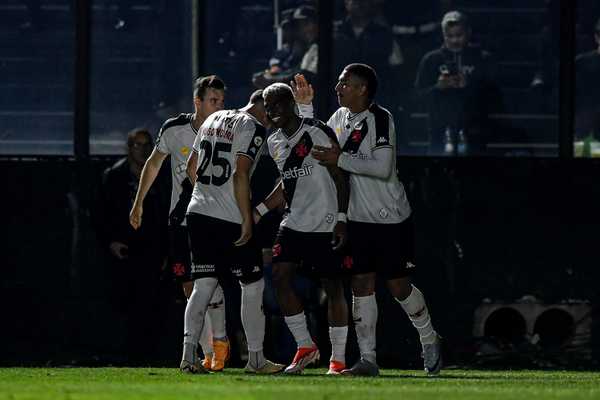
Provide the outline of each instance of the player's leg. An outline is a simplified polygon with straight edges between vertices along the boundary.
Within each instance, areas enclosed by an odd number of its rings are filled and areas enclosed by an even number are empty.
[[[226,336],[225,329],[225,312],[222,288],[218,285],[209,304],[208,312],[205,316],[204,326],[202,330],[199,342],[204,358],[201,363],[205,369],[211,369],[213,361],[213,338],[217,341],[217,347],[219,354],[218,359],[226,359],[229,354],[229,343]],[[183,291],[186,299],[190,298],[193,289],[194,283],[191,277],[191,253],[189,241],[189,233],[186,225],[171,225],[169,229],[170,244],[169,249],[169,262],[174,276],[177,281],[181,282]],[[216,367],[218,370],[221,363],[217,361]]]
[[[293,283],[298,263],[301,259],[300,254],[309,247],[303,247],[303,239],[301,233],[284,228],[278,232],[273,249],[273,283],[277,299],[286,323],[296,342],[298,349],[291,364],[285,369],[284,373],[300,374],[305,366],[318,360],[319,352],[310,335],[303,307],[293,288]]]
[[[423,349],[424,367],[425,371],[430,374],[438,374],[442,366],[441,345],[439,336],[433,326],[423,293],[418,288],[411,284],[409,277],[388,280],[387,285],[393,297],[402,307],[419,334],[419,338]]]
[[[387,237],[394,237],[396,245],[393,251],[384,251],[381,255],[384,265],[380,272],[386,281],[389,291],[406,313],[418,333],[423,350],[424,366],[425,371],[430,374],[438,374],[442,366],[442,359],[440,338],[433,326],[423,293],[411,283],[410,275],[415,271],[416,267],[414,256],[414,238],[412,220],[410,218],[402,223],[389,226],[382,233]],[[388,250],[393,247],[387,246]]]
[[[328,307],[328,316],[329,334],[332,350],[328,374],[336,375],[346,368],[345,361],[345,353],[348,330],[348,306],[344,294],[344,287],[341,279],[327,278],[322,280],[323,287],[327,295]]]
[[[348,230],[350,241],[348,246],[349,254],[344,261],[344,265],[349,269],[352,276],[351,280],[352,294],[352,313],[360,354],[360,360],[350,368],[342,371],[343,375],[368,376],[379,376],[379,368],[376,361],[376,328],[378,316],[378,309],[375,295],[376,261],[373,256],[378,250],[377,244],[373,243],[374,234],[373,224],[366,224],[349,221]]]
[[[271,362],[265,358],[263,351],[265,331],[265,316],[263,310],[263,296],[264,288],[262,250],[253,238],[246,245],[232,249],[236,257],[235,264],[240,268],[234,268],[240,281],[241,291],[241,320],[246,335],[248,348],[248,362],[244,371],[251,373],[270,374],[280,372],[286,366]]]
[[[215,228],[213,222],[197,214],[189,214],[187,218],[190,244],[192,255],[191,272],[190,277],[194,279],[193,288],[187,303],[184,318],[184,342],[182,359],[180,369],[185,372],[207,372],[197,361],[196,351],[203,327],[208,305],[218,284],[216,268],[216,259],[218,255],[218,246],[211,238],[215,237]]]
[[[222,287],[218,284],[209,303],[206,318],[205,328],[202,333],[206,332],[211,339],[209,348],[213,350],[213,355],[209,361],[208,356],[203,362],[205,367],[207,367],[214,371],[222,371],[230,355],[230,343],[226,331],[225,299]],[[202,347],[204,350],[204,344],[201,342]]]

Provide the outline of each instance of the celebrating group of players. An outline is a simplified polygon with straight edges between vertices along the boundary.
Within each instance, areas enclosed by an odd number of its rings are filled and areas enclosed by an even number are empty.
[[[293,281],[297,268],[309,268],[319,276],[327,296],[329,332],[332,349],[328,374],[339,375],[376,376],[380,373],[376,361],[376,327],[378,310],[374,292],[376,272],[386,281],[389,291],[404,310],[418,332],[423,349],[424,369],[428,374],[437,374],[442,367],[440,338],[434,329],[422,292],[411,284],[410,275],[414,270],[411,210],[402,184],[396,176],[395,128],[391,113],[374,102],[378,82],[375,71],[366,64],[350,64],[343,69],[335,89],[340,108],[324,123],[312,117],[313,88],[302,75],[297,75],[291,85],[276,83],[252,93],[246,106],[237,110],[223,110],[225,84],[215,75],[197,79],[194,90],[195,112],[165,121],[155,147],[143,170],[137,195],[130,214],[130,222],[136,230],[142,222],[143,201],[165,158],[170,154],[173,182],[170,217],[170,266],[182,283],[188,300],[185,313],[183,353],[180,368],[184,372],[200,373],[223,370],[229,351],[225,325],[223,293],[217,278],[226,268],[239,279],[241,287],[241,317],[248,345],[246,372],[261,374],[285,373],[298,375],[309,364],[319,359],[319,350],[309,333],[302,303],[293,291]],[[297,352],[288,367],[270,361],[262,354],[266,320],[262,310],[264,284],[262,251],[253,234],[254,225],[267,213],[283,207],[285,211],[272,247],[274,290],[287,325],[297,343]],[[277,166],[281,177],[272,192],[253,209],[250,197],[250,179],[259,158],[265,147]],[[350,273],[353,298],[352,312],[361,358],[354,366],[346,368],[345,353],[349,317],[343,282]],[[197,347],[199,342],[206,357],[198,361]],[[267,138],[267,128],[273,131]]]

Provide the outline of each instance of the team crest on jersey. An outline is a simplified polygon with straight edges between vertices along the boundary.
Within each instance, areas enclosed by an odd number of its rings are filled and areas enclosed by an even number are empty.
[[[185,273],[185,268],[183,264],[179,263],[175,263],[172,267],[173,273],[175,276],[180,277],[184,275]]]
[[[334,222],[334,215],[330,213],[328,214],[327,214],[325,219],[327,223],[329,223],[330,224]]]
[[[260,147],[263,142],[263,140],[260,136],[256,136],[254,139],[254,145],[258,147]]]
[[[384,219],[386,219],[389,215],[389,213],[387,209],[383,208],[379,211],[379,213],[380,217]]]
[[[305,157],[308,155],[309,151],[309,149],[304,140],[296,146],[295,151],[296,155],[299,157]]]
[[[360,142],[362,137],[361,132],[360,130],[354,130],[351,134],[351,140],[355,142]]]
[[[281,244],[277,243],[278,244],[274,244],[272,248],[272,256],[275,257],[279,256],[281,253]]]
[[[187,156],[188,155],[190,150],[189,147],[185,146],[184,146],[180,148],[180,153],[185,156]]]

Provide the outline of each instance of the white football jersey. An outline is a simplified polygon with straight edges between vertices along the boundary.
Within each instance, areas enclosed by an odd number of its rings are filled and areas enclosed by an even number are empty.
[[[242,217],[235,198],[232,175],[237,156],[247,157],[254,161],[250,173],[252,175],[266,139],[266,130],[255,118],[245,111],[235,110],[223,110],[211,114],[202,125],[195,140],[193,147],[198,154],[198,163],[197,178],[192,195],[192,199],[187,209],[187,213],[196,213],[231,222],[241,224]]]
[[[302,232],[332,232],[337,220],[338,207],[336,186],[326,167],[319,164],[317,160],[312,157],[311,152],[314,145],[331,147],[331,140],[337,141],[333,132],[321,121],[309,118],[303,118],[299,128],[291,137],[287,137],[280,129],[275,132],[268,138],[268,146],[269,152],[276,164],[282,178],[286,203],[286,211],[280,226]]]
[[[353,221],[371,223],[400,223],[410,216],[411,210],[403,185],[399,180],[396,173],[396,139],[393,119],[389,111],[374,103],[366,110],[357,114],[352,114],[348,108],[341,107],[332,115],[327,124],[334,130],[343,152],[349,153],[353,157],[365,159],[373,158],[373,152],[377,149],[384,147],[391,147],[393,151],[392,166],[392,173],[385,179],[353,173],[350,174],[350,197],[348,215],[348,219]]]
[[[186,173],[186,167],[188,156],[192,149],[197,132],[192,125],[192,120],[193,114],[181,114],[178,116],[167,120],[161,128],[155,146],[158,151],[163,154],[170,155],[172,182],[170,209],[169,213],[171,217],[174,213],[181,214],[178,219],[182,220],[182,225],[185,225],[185,214],[190,198],[192,190],[192,184],[190,183]],[[187,189],[184,191],[183,186]]]

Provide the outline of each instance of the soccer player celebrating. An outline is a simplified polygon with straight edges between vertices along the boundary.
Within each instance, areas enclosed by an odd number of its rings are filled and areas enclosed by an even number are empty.
[[[268,139],[269,152],[280,172],[281,179],[267,199],[254,209],[255,222],[268,211],[285,204],[286,210],[273,246],[273,278],[277,299],[285,317],[285,321],[296,341],[298,348],[293,361],[283,372],[290,374],[301,374],[305,366],[319,359],[319,351],[309,333],[303,308],[292,287],[293,278],[299,265],[312,268],[321,277],[328,300],[328,313],[329,331],[332,347],[329,374],[339,374],[345,367],[345,349],[347,334],[348,312],[341,279],[341,255],[338,251],[346,242],[346,215],[348,203],[348,188],[347,175],[335,165],[321,166],[313,157],[311,151],[315,146],[328,146],[331,142],[338,143],[335,135],[331,129],[319,120],[299,117],[296,113],[294,96],[290,87],[282,83],[275,83],[266,88],[263,95],[266,112],[276,130]]]
[[[207,372],[202,368],[198,368],[195,361],[197,344],[210,300],[218,284],[218,277],[227,268],[239,279],[241,287],[241,320],[247,338],[249,359],[245,369],[249,373],[267,374],[279,372],[285,367],[265,359],[263,352],[263,343],[265,331],[265,317],[262,310],[262,301],[264,289],[262,251],[252,234],[253,226],[250,198],[250,179],[265,142],[267,120],[263,104],[262,91],[256,91],[251,95],[249,103],[243,109],[217,111],[209,116],[200,128],[187,163],[187,173],[191,182],[195,182],[191,200],[187,209],[187,220],[192,252],[192,275],[195,279],[192,292],[186,307],[183,353],[180,369],[184,372]]]
[[[182,283],[185,296],[189,299],[193,286],[187,226],[185,222],[185,213],[191,196],[192,186],[185,170],[188,155],[196,137],[196,132],[207,117],[216,111],[223,109],[224,103],[225,84],[216,74],[196,79],[194,86],[194,102],[195,112],[191,114],[181,114],[177,117],[169,119],[162,126],[154,149],[143,168],[138,189],[130,214],[130,223],[135,230],[142,226],[143,202],[158,174],[164,160],[170,155],[171,159],[172,187],[169,220],[169,266],[177,281]],[[200,342],[205,358],[202,363],[205,368],[217,371],[222,370],[229,355],[229,343],[226,332],[223,290],[220,286],[214,291],[210,304],[209,317],[201,334]]]
[[[326,123],[335,131],[339,143],[333,140],[330,146],[315,146],[312,155],[324,165],[337,166],[350,173],[351,194],[348,214],[349,256],[344,262],[352,272],[353,314],[361,358],[352,368],[344,370],[341,374],[367,376],[376,376],[380,373],[376,361],[376,338],[377,306],[374,292],[376,272],[383,277],[392,296],[402,307],[417,330],[422,344],[425,371],[430,374],[438,374],[442,365],[440,339],[433,326],[422,292],[411,283],[410,274],[415,270],[411,210],[403,185],[398,179],[395,170],[395,131],[393,119],[389,111],[374,102],[377,85],[377,77],[374,69],[364,64],[350,64],[343,69],[335,89],[340,107]],[[313,91],[303,76],[296,76],[293,84],[296,98],[302,113],[311,115]]]

